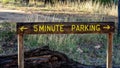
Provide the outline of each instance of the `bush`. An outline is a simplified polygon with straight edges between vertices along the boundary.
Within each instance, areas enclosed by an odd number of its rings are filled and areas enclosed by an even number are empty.
[[[15,0],[2,0],[2,3],[5,4],[11,3],[15,3]]]
[[[104,5],[110,5],[114,3],[115,4],[117,4],[118,0],[92,0],[95,2],[99,2]]]
[[[0,54],[8,54],[12,53],[16,51],[17,53],[16,49],[17,51],[17,46],[16,48],[17,44],[16,46],[17,42],[17,38],[15,37],[17,37],[15,31],[16,33],[15,26],[16,28],[15,24],[7,23],[3,22],[5,23],[0,23]],[[10,51],[9,52],[9,50],[10,50]],[[13,52],[13,50],[14,50],[14,51]]]
[[[9,0],[2,0],[3,5],[4,4],[8,4],[9,2]]]

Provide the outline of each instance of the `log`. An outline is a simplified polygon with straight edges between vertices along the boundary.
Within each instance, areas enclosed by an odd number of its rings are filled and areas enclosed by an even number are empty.
[[[66,55],[60,52],[56,51],[54,51],[50,50],[48,46],[44,46],[44,47],[39,48],[28,51],[25,52],[24,55],[25,53],[25,58],[24,63],[25,67],[23,68],[106,68],[105,64],[104,66],[85,65],[78,62],[74,61],[66,56]],[[17,54],[13,54],[15,55],[0,56],[0,68],[18,68],[18,63]],[[112,67],[115,68],[120,68],[120,67]]]
[[[52,67],[53,68],[53,66],[55,67],[59,65],[54,65],[56,63],[60,64],[57,62],[69,62],[69,58],[64,54],[59,52],[50,50],[48,46],[44,46],[44,47],[39,48],[25,52],[24,54],[25,58],[25,68],[33,68],[34,67],[39,68],[39,66],[45,68],[44,66],[49,66],[46,68],[50,67],[51,68]],[[4,68],[8,68],[12,67],[13,68],[13,67],[17,68],[17,63],[18,65],[17,60],[18,62],[17,57],[18,59],[17,54],[13,54],[15,55],[0,56],[0,67]]]

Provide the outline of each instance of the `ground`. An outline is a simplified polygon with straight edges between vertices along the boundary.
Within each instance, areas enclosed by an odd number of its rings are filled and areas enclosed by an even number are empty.
[[[15,10],[11,9],[5,8],[1,6],[0,7],[0,22],[6,21],[9,22],[51,22],[49,21],[53,22],[57,22],[61,21],[64,22],[62,21],[68,22],[66,21],[73,22],[77,22],[82,21],[80,22],[85,21],[110,21],[117,22],[117,16],[108,15],[102,14],[97,13],[91,14],[88,12],[84,13],[86,12],[83,13],[83,12],[76,13],[72,12],[64,12],[64,9],[63,11],[59,11],[59,12],[54,10],[53,12],[53,10],[49,11],[30,11],[32,10],[31,8],[27,8],[27,10],[19,10],[13,9]]]

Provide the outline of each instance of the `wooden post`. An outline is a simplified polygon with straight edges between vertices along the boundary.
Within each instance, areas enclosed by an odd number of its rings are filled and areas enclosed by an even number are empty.
[[[23,39],[23,34],[18,34],[18,68],[24,68],[24,52]]]
[[[107,68],[112,68],[112,51],[113,39],[113,33],[108,33],[108,39],[107,52],[107,66],[106,64]]]

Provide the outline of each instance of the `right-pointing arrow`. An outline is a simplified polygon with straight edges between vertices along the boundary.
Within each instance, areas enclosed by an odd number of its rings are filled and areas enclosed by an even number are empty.
[[[110,26],[108,25],[106,26],[105,26],[102,28],[109,30],[110,28]]]

